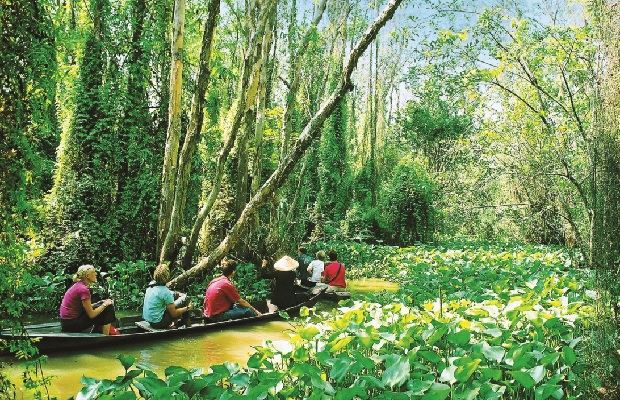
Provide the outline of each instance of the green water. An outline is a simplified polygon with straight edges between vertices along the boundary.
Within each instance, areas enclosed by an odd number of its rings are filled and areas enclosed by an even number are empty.
[[[50,354],[48,360],[42,368],[46,376],[55,376],[49,395],[64,399],[76,394],[81,387],[80,380],[83,375],[105,379],[113,379],[125,371],[116,357],[120,353],[136,357],[137,363],[141,363],[161,375],[167,366],[174,365],[190,368],[194,367],[207,369],[210,365],[229,361],[244,364],[253,350],[252,346],[260,345],[267,339],[273,340],[288,339],[287,331],[291,326],[285,321],[274,321],[260,324],[239,326],[231,329],[194,335],[188,338],[181,337],[176,339],[139,343],[120,347],[85,350],[58,354]],[[21,375],[24,369],[23,362],[16,362],[6,370],[11,380],[18,388],[17,398],[30,399],[32,395],[24,391],[21,381]]]
[[[50,354],[48,360],[43,367],[45,376],[54,376],[49,392],[50,396],[65,399],[76,394],[82,386],[80,380],[82,376],[96,377],[102,379],[112,379],[123,374],[123,368],[115,357],[120,353],[136,357],[137,363],[141,363],[161,375],[167,366],[174,365],[190,368],[202,368],[206,370],[209,366],[227,361],[244,364],[253,350],[253,346],[261,345],[265,340],[285,340],[289,338],[288,333],[291,325],[283,320],[264,323],[239,326],[220,331],[213,331],[187,337],[126,345],[121,347],[84,350],[59,354]],[[353,295],[385,290],[396,291],[399,285],[376,279],[348,281],[348,288]],[[21,376],[24,370],[24,363],[12,360],[13,364],[5,369],[11,380],[18,388],[17,399],[33,399],[32,393],[26,392],[21,381]],[[319,308],[332,307],[334,303],[319,304]]]

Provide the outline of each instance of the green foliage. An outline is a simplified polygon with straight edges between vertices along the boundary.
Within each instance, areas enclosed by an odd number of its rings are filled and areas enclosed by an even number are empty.
[[[410,101],[400,113],[399,124],[401,139],[404,143],[422,154],[428,162],[429,170],[435,172],[441,172],[455,168],[458,155],[458,149],[455,145],[458,140],[469,135],[472,123],[471,117],[467,115],[461,115],[459,109],[455,109],[452,105],[440,99],[435,100],[431,97],[425,99],[421,102]]]
[[[114,165],[113,153],[116,146],[108,107],[107,85],[104,81],[105,64],[103,44],[98,36],[92,33],[86,43],[77,85],[75,110],[70,129],[63,137],[62,151],[59,155],[59,163],[54,190],[51,197],[50,222],[51,248],[44,262],[54,271],[75,269],[84,259],[100,264],[110,256],[111,244],[115,243],[113,227],[109,222],[113,180],[112,176]]]
[[[133,262],[127,261],[115,264],[109,271],[109,275],[105,278],[105,282],[100,282],[107,292],[105,297],[110,296],[115,302],[116,309],[140,310],[143,302],[145,290],[148,284],[152,279],[152,273],[155,268],[155,263],[140,260]]]
[[[100,5],[104,11],[86,32],[77,77],[73,83],[69,123],[62,136],[54,187],[47,200],[47,226],[42,235],[46,243],[46,251],[39,261],[48,271],[70,273],[81,263],[92,262],[105,270],[118,261],[153,257],[155,244],[154,238],[157,213],[162,150],[161,134],[153,130],[153,120],[158,117],[150,114],[147,90],[153,73],[149,61],[157,47],[152,36],[157,28],[153,26],[142,1],[131,2],[128,8],[119,8],[104,1]],[[131,18],[132,32],[116,28],[128,26],[124,18]],[[117,58],[125,58],[125,50],[129,55],[126,63],[120,64]]]
[[[349,178],[347,144],[347,102],[342,100],[327,121],[323,130],[319,150],[319,165],[318,169],[319,183],[319,190],[317,194],[314,211],[314,236],[321,237],[324,233],[329,237],[334,235],[338,228],[338,222],[344,218],[348,205]],[[335,80],[330,86],[335,86]]]
[[[350,300],[329,311],[303,310],[290,341],[266,341],[249,357],[246,368],[230,363],[214,365],[206,372],[178,367],[168,367],[161,378],[128,357],[119,357],[126,372],[113,381],[84,378],[80,397],[93,398],[107,394],[111,396],[132,396],[136,392],[145,398],[172,396],[184,398],[313,398],[315,392],[333,398],[384,398],[454,399],[495,398],[518,399],[579,398],[584,388],[577,386],[579,374],[587,374],[582,358],[590,323],[594,314],[594,303],[588,287],[592,282],[579,271],[569,268],[570,258],[563,252],[543,247],[489,246],[480,248],[456,245],[436,248],[425,246],[396,250],[392,248],[384,261],[402,282],[402,302],[389,301],[383,304]],[[418,290],[422,282],[435,282],[445,290],[439,298]],[[468,285],[454,286],[461,277],[468,281]],[[375,267],[369,273],[386,269]]]
[[[247,263],[249,264],[239,264],[235,273],[234,282],[240,293],[243,293],[244,298],[249,301],[264,301],[271,295],[271,282],[266,279],[262,279],[259,275],[258,268],[253,264]]]
[[[41,357],[31,360],[26,363],[23,379],[24,386],[32,395],[34,399],[40,400],[44,399],[51,400],[56,400],[55,396],[50,399],[48,387],[50,387],[54,378],[53,376],[45,375],[43,369],[43,365],[47,360],[47,356],[41,356]]]
[[[406,158],[401,160],[394,170],[391,179],[385,184],[381,193],[380,205],[382,226],[387,237],[393,243],[402,245],[422,241],[422,242],[432,240],[435,229],[435,216],[434,199],[436,189],[431,179],[421,165]]]

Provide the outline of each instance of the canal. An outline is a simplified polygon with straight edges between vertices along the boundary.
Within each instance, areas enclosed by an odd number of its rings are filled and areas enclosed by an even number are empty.
[[[287,340],[292,326],[288,321],[273,321],[264,323],[237,326],[221,331],[212,331],[179,338],[123,345],[119,347],[82,350],[57,354],[50,354],[47,361],[43,366],[44,375],[54,377],[48,391],[50,396],[65,399],[76,395],[82,386],[80,382],[82,376],[104,379],[113,379],[124,373],[123,367],[116,358],[119,353],[136,357],[136,362],[145,366],[162,376],[166,367],[173,365],[189,368],[202,368],[206,371],[209,366],[227,361],[244,365],[248,358],[253,352],[253,347],[260,345],[267,340]],[[377,279],[349,281],[349,288],[354,298],[369,292],[387,291],[391,292],[398,290],[398,285]],[[0,361],[12,363],[3,369],[17,388],[17,399],[30,399],[34,396],[24,388],[21,377],[25,368],[25,362],[12,360],[0,358]],[[321,302],[316,306],[320,308],[333,307],[333,303]]]

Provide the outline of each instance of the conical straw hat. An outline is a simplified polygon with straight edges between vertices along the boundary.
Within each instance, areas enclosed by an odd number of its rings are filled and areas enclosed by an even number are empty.
[[[290,271],[294,270],[298,267],[299,263],[294,259],[289,256],[285,256],[280,259],[274,264],[274,269],[278,271]]]

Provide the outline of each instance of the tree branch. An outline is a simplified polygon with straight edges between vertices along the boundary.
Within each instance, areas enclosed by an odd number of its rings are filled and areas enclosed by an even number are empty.
[[[281,186],[306,150],[319,135],[323,124],[344,96],[352,87],[351,76],[361,56],[387,21],[391,19],[402,0],[391,0],[384,10],[367,30],[350,54],[339,83],[332,94],[322,105],[318,111],[311,119],[305,127],[300,137],[296,142],[291,152],[247,204],[237,221],[230,230],[228,234],[211,254],[196,265],[169,282],[168,286],[176,288],[184,285],[195,275],[216,265],[223,257],[237,242],[251,218],[259,209],[261,205],[271,198],[272,194]]]

